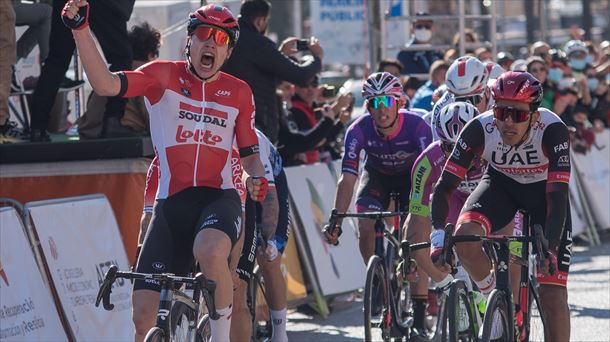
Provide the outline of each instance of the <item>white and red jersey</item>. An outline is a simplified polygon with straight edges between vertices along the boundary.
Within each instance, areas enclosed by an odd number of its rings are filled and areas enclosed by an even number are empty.
[[[215,81],[203,82],[188,72],[187,65],[184,61],[175,62],[158,60],[147,64],[134,71],[125,71],[118,74],[121,79],[121,95],[125,97],[144,96],[146,106],[150,115],[151,138],[159,161],[159,185],[156,195],[156,199],[163,199],[188,187],[201,186],[223,189],[235,188],[232,176],[231,153],[234,137],[242,156],[258,152],[258,141],[254,128],[254,102],[250,87],[244,82],[232,76],[221,72]]]
[[[159,158],[155,155],[148,169],[147,174],[144,196],[144,212],[148,213],[152,213],[154,204],[158,190],[159,178]],[[234,186],[240,197],[243,206],[245,204],[247,192],[242,180],[242,176],[243,170],[239,154],[236,148],[232,149],[231,161],[232,179]]]

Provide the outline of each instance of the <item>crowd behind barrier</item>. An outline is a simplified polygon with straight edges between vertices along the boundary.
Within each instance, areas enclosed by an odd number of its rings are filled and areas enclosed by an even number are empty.
[[[3,340],[42,340],[54,336],[63,341],[68,336],[80,339],[123,340],[132,337],[131,326],[124,323],[130,321],[130,303],[131,283],[118,283],[112,296],[117,308],[110,313],[93,306],[94,298],[104,273],[112,263],[126,270],[132,262],[126,257],[133,254],[136,242],[125,237],[128,233],[137,234],[139,227],[134,221],[114,219],[122,207],[139,212],[138,201],[134,198],[132,203],[126,203],[118,196],[93,195],[65,198],[61,189],[43,191],[46,197],[19,195],[25,206],[4,197],[13,197],[11,183],[20,183],[19,177],[5,177],[7,169],[13,168],[11,173],[19,173],[18,168],[26,169],[24,165],[0,166],[1,197],[0,220],[0,297],[2,301],[0,312],[0,334]],[[282,269],[288,284],[289,306],[313,302],[323,315],[328,314],[325,300],[330,296],[353,291],[361,287],[364,281],[364,267],[358,261],[356,222],[346,221],[340,246],[332,246],[325,243],[320,231],[330,213],[332,196],[340,169],[339,162],[290,167],[286,169],[291,196],[292,228],[295,239],[291,239],[282,260]],[[609,199],[607,195],[610,191],[610,129],[596,134],[596,144],[585,154],[573,153],[575,169],[570,186],[574,234],[593,244],[598,243],[597,231],[610,229]],[[142,194],[144,185],[138,177],[130,177],[122,183],[131,193]],[[110,184],[123,174],[106,175],[106,183]],[[146,167],[132,168],[134,172],[144,175]],[[38,178],[48,180],[48,177],[32,177],[26,173],[23,178]],[[124,160],[115,162],[130,163]]]

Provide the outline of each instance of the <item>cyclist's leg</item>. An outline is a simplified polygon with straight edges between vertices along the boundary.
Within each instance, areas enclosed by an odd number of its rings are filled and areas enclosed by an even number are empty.
[[[551,324],[551,329],[547,325],[545,333],[547,341],[570,341],[570,315],[568,303],[568,299],[567,282],[571,258],[572,238],[571,215],[570,210],[568,210],[561,242],[558,251],[558,268],[553,276],[546,276],[538,275],[538,281],[540,284],[539,293],[542,307],[547,317],[547,322]],[[542,221],[540,221],[538,212],[544,212],[546,215],[546,206],[545,204],[544,211],[540,210],[532,214],[532,222],[537,223],[541,222],[544,227],[544,215]]]
[[[249,309],[247,305],[247,295],[248,283],[253,272],[256,255],[255,203],[248,197],[245,206],[245,219],[243,237],[243,245],[237,268],[238,280],[234,282],[233,303],[233,315],[232,319],[240,324],[232,324],[230,336],[232,341],[249,341],[252,330],[252,320]]]
[[[215,295],[215,301],[217,312],[222,316],[217,320],[211,320],[212,341],[222,341],[229,340],[231,319],[233,290],[231,273],[228,264],[228,260],[232,247],[236,243],[241,225],[241,203],[236,190],[219,190],[223,192],[220,198],[214,200],[203,209],[198,226],[198,230],[193,247],[193,253],[198,261],[205,276],[217,283]]]
[[[498,173],[488,171],[472,194],[468,197],[458,221],[455,235],[486,235],[506,226],[514,217],[516,210],[515,206],[500,183],[504,181]],[[475,282],[483,294],[488,295],[495,286],[495,277],[491,269],[491,262],[484,253],[480,242],[470,242],[456,244],[456,250],[460,261],[470,276]]]
[[[365,167],[360,178],[356,203],[356,212],[379,211],[385,210],[389,204],[389,189],[385,189],[381,181],[383,176],[371,169]],[[368,219],[358,219],[359,237],[359,244],[360,250],[364,263],[366,264],[375,251],[375,247],[374,243],[375,239],[374,227],[375,221]]]

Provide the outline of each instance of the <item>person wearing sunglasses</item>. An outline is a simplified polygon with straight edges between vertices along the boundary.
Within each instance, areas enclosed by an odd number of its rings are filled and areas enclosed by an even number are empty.
[[[539,224],[544,227],[545,236],[549,242],[549,255],[538,275],[541,303],[550,323],[545,332],[547,341],[568,341],[570,336],[570,320],[566,289],[571,255],[571,223],[569,206],[570,148],[568,128],[557,115],[545,108],[539,107],[543,96],[543,88],[539,81],[529,73],[511,71],[499,76],[491,90],[495,103],[493,109],[478,116],[464,127],[433,193],[431,214],[434,230],[431,235],[431,257],[436,261],[443,246],[444,228],[447,221],[450,197],[463,179],[473,160],[479,156],[489,164],[481,181],[466,202],[457,221],[456,235],[488,234],[513,235],[512,229],[508,229],[507,224],[513,220],[517,210],[524,209],[529,212],[531,224]],[[488,295],[495,286],[495,277],[489,260],[482,250],[480,243],[464,243],[456,247],[458,256],[470,276],[484,295]]]
[[[367,112],[352,123],[346,131],[344,153],[342,163],[342,173],[338,182],[334,205],[338,212],[346,212],[349,207],[356,182],[360,173],[360,151],[367,152],[358,189],[356,211],[360,212],[385,210],[390,208],[390,192],[395,191],[400,193],[401,210],[406,211],[410,186],[410,173],[415,160],[431,141],[431,132],[426,122],[417,115],[402,109],[406,98],[399,79],[387,72],[372,73],[363,84],[362,95],[366,102]],[[374,252],[374,220],[359,220],[360,251],[365,264]],[[337,244],[341,229],[341,219],[325,226],[324,234],[328,243]]]
[[[537,56],[533,56],[526,59],[527,71],[539,80],[543,87],[543,98],[540,106],[546,108],[552,109],[554,105],[554,101],[556,88],[548,78],[548,69],[547,64],[543,58]]]
[[[259,155],[258,139],[253,127],[254,109],[251,90],[246,83],[220,71],[239,38],[239,26],[234,16],[226,7],[212,4],[201,7],[189,15],[187,27],[186,61],[153,61],[133,71],[110,72],[97,49],[89,28],[88,21],[90,6],[86,0],[69,0],[62,11],[62,22],[71,29],[82,63],[94,90],[100,95],[129,97],[144,96],[150,117],[151,136],[159,161],[159,185],[150,225],[140,253],[137,271],[143,273],[166,273],[185,274],[190,271],[190,265],[195,256],[205,276],[217,282],[215,300],[220,319],[211,321],[212,340],[229,341],[232,307],[232,279],[227,259],[239,236],[242,210],[239,196],[232,182],[230,160],[234,140],[240,153],[243,168],[253,179],[249,191],[254,201],[264,200],[268,184]],[[135,281],[132,299],[136,341],[141,341],[155,322],[160,285],[153,282]]]
[[[430,219],[430,196],[440,176],[446,161],[458,139],[459,134],[465,125],[479,114],[478,110],[471,104],[464,102],[456,102],[444,107],[434,127],[440,139],[429,145],[419,156],[414,163],[411,173],[411,184],[418,184],[411,188],[409,199],[409,213],[404,225],[405,237],[410,243],[428,242],[432,226]],[[426,333],[424,321],[428,295],[428,275],[440,287],[444,287],[454,280],[451,275],[436,268],[429,257],[429,251],[421,250],[412,253],[418,264],[419,280],[411,288],[414,307],[414,327],[421,335]],[[468,196],[478,184],[484,172],[486,164],[477,159],[468,172],[465,180],[456,188],[451,197],[448,221],[455,224],[459,213]]]
[[[404,66],[401,71],[402,75],[421,74],[428,74],[431,66],[433,62],[443,58],[443,54],[431,48],[427,50],[416,49],[418,50],[410,50],[406,49],[399,52],[396,58]],[[406,45],[407,48],[413,46],[430,44],[433,36],[434,21],[428,18],[429,14],[425,12],[416,12],[417,19],[413,22],[410,32],[412,39]]]

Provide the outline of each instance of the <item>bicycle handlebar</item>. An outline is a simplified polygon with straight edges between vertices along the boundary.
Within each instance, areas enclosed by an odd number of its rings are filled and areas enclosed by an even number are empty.
[[[358,213],[352,213],[348,212],[340,213],[334,208],[331,212],[331,219],[342,218],[358,218],[377,219],[381,219],[389,217],[402,216],[408,215],[408,212],[404,211],[378,211]]]

